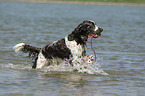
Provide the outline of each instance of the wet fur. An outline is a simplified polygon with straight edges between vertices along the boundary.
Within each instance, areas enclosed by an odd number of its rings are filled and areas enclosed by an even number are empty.
[[[96,29],[95,26],[95,22],[93,21],[83,21],[81,24],[76,27],[72,33],[67,36],[66,37],[52,43],[53,44],[46,45],[46,46],[42,48],[38,48],[22,43],[18,44],[14,47],[16,51],[17,52],[21,51],[30,53],[28,54],[30,55],[28,56],[33,58],[33,64],[32,68],[43,68],[41,67],[52,65],[53,61],[53,60],[58,58],[59,61],[58,62],[62,60],[68,60],[73,58],[73,60],[70,60],[70,64],[78,58],[85,57],[86,55],[86,51],[87,47],[86,46],[86,42],[90,33],[92,34],[96,34],[94,30]],[[103,31],[97,27],[99,31]]]

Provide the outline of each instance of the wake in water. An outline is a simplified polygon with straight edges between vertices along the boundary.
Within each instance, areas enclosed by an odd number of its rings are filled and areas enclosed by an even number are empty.
[[[80,73],[94,74],[105,75],[109,75],[109,74],[105,72],[101,69],[101,65],[98,63],[101,59],[99,60],[98,58],[94,64],[91,64],[86,62],[85,63],[83,59],[78,59],[76,63],[72,65],[68,63],[70,62],[66,61],[65,61],[58,65],[57,64],[52,66],[50,65],[51,66],[47,66],[41,69],[32,69],[30,65],[29,64],[25,65],[27,64],[11,64],[13,63],[6,64],[2,64],[1,63],[0,68],[9,68],[17,70],[34,70],[43,72],[48,73],[46,72],[51,72],[55,71],[60,72],[75,72],[73,71]]]
[[[95,74],[106,75],[110,75],[108,73],[104,72],[101,68],[100,64],[97,62],[100,60],[96,60],[96,62],[94,64],[86,62],[83,62],[85,61],[81,58],[82,59],[78,59],[77,62],[72,65],[73,64],[69,64],[69,62],[65,61],[64,62],[60,64],[55,66],[50,66],[52,65],[43,68],[39,70],[46,72],[53,71],[65,71],[68,72],[66,71],[71,72],[77,71],[79,73]]]

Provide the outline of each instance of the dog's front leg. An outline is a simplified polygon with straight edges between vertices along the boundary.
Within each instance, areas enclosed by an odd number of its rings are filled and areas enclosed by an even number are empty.
[[[93,55],[89,55],[84,57],[86,58],[85,59],[86,63],[91,64],[92,64],[94,60],[94,56]]]

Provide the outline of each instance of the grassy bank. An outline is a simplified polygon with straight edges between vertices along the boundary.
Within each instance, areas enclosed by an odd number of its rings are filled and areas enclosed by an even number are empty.
[[[119,5],[134,6],[145,6],[145,0],[0,0],[1,1],[12,1],[27,2],[40,2],[55,3],[64,3],[79,4],[89,4],[104,5]]]
[[[75,1],[88,2],[103,2],[108,3],[106,2],[113,3],[145,3],[145,0],[52,0],[55,1]],[[49,1],[51,0],[47,0]]]

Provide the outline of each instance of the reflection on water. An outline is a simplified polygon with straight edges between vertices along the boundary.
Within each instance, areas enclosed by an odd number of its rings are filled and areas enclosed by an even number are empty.
[[[47,78],[51,78],[56,80],[56,79],[60,82],[62,83],[58,84],[59,89],[58,89],[60,94],[65,95],[69,95],[71,91],[72,92],[73,91],[73,93],[70,94],[73,95],[93,95],[94,93],[94,92],[101,95],[99,91],[100,91],[99,88],[98,89],[96,85],[94,88],[93,88],[91,83],[89,83],[94,81],[90,81],[90,80],[95,78],[96,76],[93,75],[91,76],[86,75],[88,74],[84,75],[86,74],[70,73],[63,72],[61,73],[55,72],[51,72],[47,74],[45,73],[42,77],[46,79]],[[91,86],[92,88],[90,88]],[[99,90],[96,90],[97,89]]]
[[[144,40],[145,42],[145,11],[145,7],[123,6],[87,5],[77,4],[65,4],[43,3],[14,2],[2,2],[1,0],[0,5],[0,44],[0,87],[0,95],[12,95],[16,96],[27,95],[31,96],[38,95],[50,95],[54,96],[59,95],[63,95],[96,96],[105,96],[103,95],[112,96],[144,96],[145,84],[145,77],[144,79],[145,71],[145,61],[144,57],[145,47]],[[21,55],[23,54],[18,55],[14,53],[13,46],[18,43],[25,42],[34,46],[42,47],[49,43],[50,43],[66,36],[81,22],[88,19],[94,20],[98,26],[102,27],[104,31],[100,37],[93,40],[93,45],[97,55],[98,64],[100,65],[99,70],[103,69],[106,72],[110,74],[107,76],[95,74],[90,75],[81,73],[73,72],[49,72],[45,70],[35,70],[31,69],[31,60],[26,58],[27,54]],[[90,40],[89,38],[87,46],[88,47],[87,54],[93,54],[90,47]]]

